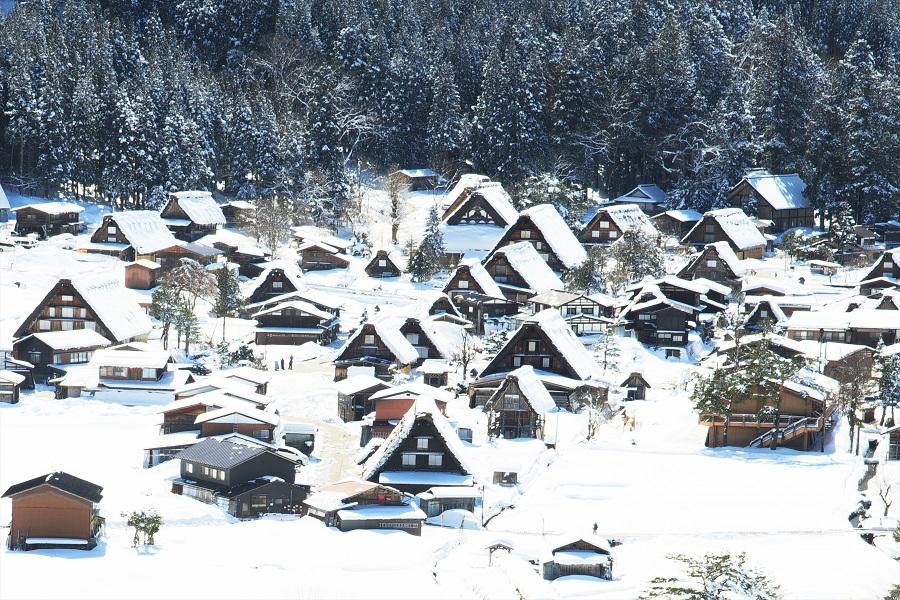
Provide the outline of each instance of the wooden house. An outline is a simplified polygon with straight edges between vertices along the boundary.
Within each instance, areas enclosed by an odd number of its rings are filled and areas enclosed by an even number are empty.
[[[860,293],[863,295],[874,295],[885,289],[892,289],[900,286],[900,248],[895,248],[884,252],[870,268],[860,283]]]
[[[577,335],[590,334],[602,332],[607,325],[613,321],[619,303],[614,298],[601,294],[588,295],[563,291],[556,289],[533,296],[529,301],[532,314],[549,309],[556,309]]]
[[[321,486],[304,501],[304,513],[322,521],[328,526],[336,527],[342,531],[349,531],[359,529],[393,529],[402,530],[413,535],[421,535],[422,524],[427,516],[408,497],[392,487],[358,479],[347,479],[330,484]]]
[[[98,513],[97,505],[102,498],[102,487],[64,472],[56,471],[13,485],[2,495],[12,499],[12,516],[8,541],[9,548],[25,550],[48,548],[64,548],[88,550],[96,546],[105,520]]]
[[[564,287],[560,279],[547,264],[531,243],[519,242],[498,248],[485,262],[484,268],[501,290],[507,299],[522,303],[537,294]]]
[[[684,236],[681,243],[692,245],[698,248],[702,248],[715,242],[727,242],[739,259],[753,258],[762,258],[767,245],[767,241],[754,222],[740,208],[728,208],[710,211],[704,214],[702,219]]]
[[[625,232],[632,231],[650,239],[655,239],[660,234],[645,212],[636,204],[617,204],[601,208],[597,211],[579,234],[578,239],[583,244],[594,244],[609,245],[621,239]]]
[[[403,417],[385,441],[366,462],[361,478],[377,483],[394,487],[401,491],[415,494],[437,486],[471,486],[474,482],[472,469],[467,465],[462,452],[462,443],[453,428],[434,403],[422,398]]]
[[[244,200],[232,200],[219,206],[226,220],[225,224],[229,227],[240,227],[246,224],[255,212],[255,207],[251,202]]]
[[[309,342],[328,344],[336,339],[339,329],[339,321],[334,315],[318,308],[309,303],[298,300],[284,302],[258,312],[252,316],[258,322],[255,331],[255,344],[260,345],[299,345]]]
[[[123,296],[120,283],[103,278],[84,277],[77,279],[59,279],[56,283],[14,332],[13,337],[20,338],[32,333],[63,331],[87,329],[95,331],[114,343],[122,343],[133,340],[145,339],[151,328],[151,323],[142,309],[129,297]]]
[[[446,405],[455,398],[450,392],[432,387],[417,382],[396,386],[376,392],[370,396],[374,406],[374,418],[363,425],[359,445],[364,446],[373,438],[387,438],[404,415],[422,401],[435,404],[442,414],[446,414]]]
[[[28,334],[16,340],[13,345],[13,354],[16,359],[27,361],[35,366],[34,377],[45,382],[52,373],[58,373],[72,365],[89,363],[95,351],[110,345],[110,341],[95,331],[87,329],[78,330],[41,332]]]
[[[239,367],[223,370],[216,373],[215,378],[221,380],[227,384],[232,383],[238,383],[252,389],[256,394],[265,395],[267,392],[267,387],[272,378],[272,374],[268,371],[248,366],[239,366]]]
[[[533,438],[542,439],[544,432],[544,415],[557,409],[557,405],[543,384],[536,376],[531,366],[523,366],[507,374],[505,380],[484,405],[484,411],[489,414],[488,433],[493,437],[502,437],[506,439],[525,438]]]
[[[900,220],[893,219],[883,222],[879,222],[871,225],[871,229],[876,232],[876,241],[882,243],[886,249],[891,249],[900,246]]]
[[[402,265],[403,265],[402,257],[395,251],[388,251],[380,248],[374,255],[366,266],[365,271],[368,276],[377,278],[394,277],[399,277],[403,271]]]
[[[338,249],[323,242],[313,241],[308,241],[299,245],[297,249],[299,256],[299,265],[305,271],[312,271],[336,269],[345,269],[349,267],[350,262],[348,258],[340,253]]]
[[[274,438],[274,431],[279,422],[279,416],[275,413],[243,405],[229,404],[224,407],[206,412],[196,417],[195,422],[199,426],[201,438],[235,432],[270,443]]]
[[[299,514],[302,510],[302,503],[308,494],[309,487],[295,484],[296,462],[282,453],[267,448],[211,439],[206,439],[190,446],[176,455],[180,462],[180,477],[173,480],[172,492],[222,507],[227,513],[240,518],[254,518],[266,513],[288,513]]]
[[[294,448],[306,455],[310,455],[315,448],[315,442],[318,432],[318,427],[310,423],[295,423],[283,423],[281,441],[284,446]]]
[[[521,326],[485,368],[480,372],[480,377],[513,371],[528,364],[537,370],[553,373],[574,379],[585,380],[593,378],[597,373],[596,363],[557,310],[548,309],[535,314],[524,321]]]
[[[587,576],[602,579],[611,580],[614,561],[609,543],[593,536],[569,541],[552,549],[542,565],[543,578],[548,581],[568,576]]]
[[[667,275],[661,278],[632,285],[626,288],[633,299],[648,286],[655,286],[667,298],[695,307],[702,313],[717,313],[728,307],[728,297],[731,293],[731,288],[707,279],[699,278],[688,280],[672,275]]]
[[[436,188],[441,180],[440,176],[430,168],[418,168],[416,169],[403,169],[395,171],[389,175],[392,184],[401,186],[408,191],[432,190]]]
[[[0,223],[4,223],[8,222],[9,218],[9,213],[11,209],[11,205],[5,192],[3,189],[2,185],[0,185]]]
[[[511,198],[499,182],[484,182],[473,187],[456,198],[445,210],[442,217],[442,221],[451,226],[464,225],[493,225],[504,228],[513,224],[518,217],[518,212],[513,206]]]
[[[182,258],[192,260],[204,266],[207,266],[215,262],[222,252],[215,248],[198,243],[190,242],[179,242],[174,245],[166,248],[156,253],[156,260],[161,266],[163,271],[168,271],[181,265]]]
[[[882,433],[887,436],[888,448],[886,458],[889,461],[900,461],[900,425],[895,425]]]
[[[506,298],[502,290],[477,260],[465,259],[457,266],[443,290],[449,297],[461,316],[471,322],[476,333],[484,333],[485,322],[504,318],[519,313],[519,304]]]
[[[155,261],[144,259],[140,259],[129,263],[125,266],[125,287],[131,289],[148,290],[158,286],[161,273],[161,265]]]
[[[702,219],[702,214],[694,210],[688,209],[670,210],[655,215],[651,220],[658,231],[667,236],[677,237],[679,239],[683,238],[690,230],[694,225]]]
[[[27,378],[20,374],[6,370],[0,370],[0,403],[11,404],[18,403],[20,395],[20,388]]]
[[[813,209],[805,194],[806,183],[796,174],[774,175],[762,168],[751,171],[727,193],[727,200],[730,206],[737,208],[760,219],[771,221],[775,232],[779,232],[796,227],[811,227],[815,225]]]
[[[696,319],[699,314],[699,307],[668,298],[654,283],[644,287],[624,310],[622,316],[627,331],[633,332],[634,336],[642,343],[658,347],[675,347],[667,351],[667,356],[680,356],[681,352],[677,348],[687,346],[690,331],[696,326]]]
[[[655,184],[641,184],[624,194],[615,198],[612,203],[617,205],[626,204],[632,204],[638,206],[645,213],[649,215],[655,215],[662,211],[667,204],[667,194]]]
[[[242,307],[241,314],[243,318],[249,318],[254,314],[286,302],[298,301],[307,303],[322,311],[329,313],[339,319],[342,306],[341,299],[325,293],[310,289],[270,296],[258,302],[247,304]]]
[[[443,290],[452,299],[455,293],[475,293],[499,299],[505,299],[504,294],[480,262],[467,259],[460,263],[455,269]]]
[[[848,343],[876,348],[881,343],[890,345],[900,340],[900,319],[896,315],[896,311],[873,308],[860,308],[846,312],[841,312],[829,310],[797,311],[790,315],[785,324],[788,338],[799,340],[810,340]]]
[[[218,392],[212,391],[176,399],[163,407],[160,411],[162,418],[160,433],[164,435],[185,432],[192,432],[199,436],[201,429],[200,425],[196,422],[197,418],[206,413],[228,407],[240,406],[261,411],[265,409],[269,400],[263,397],[257,399],[255,394],[241,394],[239,390],[227,389]]]
[[[638,372],[632,372],[619,386],[626,389],[626,400],[646,400],[646,390],[652,388],[642,374]]]
[[[728,446],[769,447],[777,436],[778,445],[798,450],[819,449],[817,436],[832,426],[833,410],[832,398],[840,386],[839,382],[824,375],[810,370],[804,369],[781,386],[778,431],[775,433],[774,412],[773,407],[766,408],[755,395],[737,399],[733,406],[733,413],[729,418]],[[708,428],[706,445],[710,447],[723,445],[724,417],[714,414],[701,414],[700,423]],[[771,417],[763,416],[771,412]]]
[[[267,255],[265,251],[261,249],[253,238],[231,230],[221,229],[213,234],[207,235],[199,239],[197,243],[218,249],[228,262],[238,264],[238,274],[247,277],[256,277],[262,273]]]
[[[397,320],[388,319],[379,321],[365,323],[352,333],[338,353],[334,361],[335,367],[335,382],[346,378],[348,368],[352,366],[370,366],[375,368],[375,376],[389,380],[391,367],[396,364],[400,369],[409,368],[420,360],[419,353],[400,331]]]
[[[329,230],[320,227],[308,225],[292,226],[291,231],[292,237],[298,246],[308,243],[320,243],[334,249],[340,254],[345,255],[349,254],[354,244],[353,240],[350,240],[336,236]]]
[[[225,216],[210,192],[202,191],[182,191],[171,193],[166,204],[160,213],[167,226],[178,239],[190,242],[195,241],[204,236],[215,233],[218,228],[226,224]]]
[[[423,383],[428,386],[439,388],[448,386],[448,374],[456,369],[445,359],[425,359],[417,370],[423,377]]]
[[[744,320],[743,327],[750,331],[757,331],[769,327],[783,327],[789,318],[780,307],[775,298],[763,298],[754,305]]]
[[[428,518],[438,517],[443,513],[449,510],[467,511],[474,514],[476,502],[480,496],[480,490],[473,487],[433,487],[416,495],[420,508]]]
[[[76,204],[68,202],[48,202],[37,204],[30,204],[11,209],[16,215],[15,233],[22,236],[33,233],[43,238],[64,233],[76,234],[84,229],[84,222],[79,219],[84,208]]]
[[[288,293],[297,292],[304,288],[301,282],[301,274],[296,266],[282,261],[271,261],[265,268],[260,275],[247,286],[244,291],[244,296],[249,304],[259,303]]]
[[[146,210],[126,211],[104,215],[101,223],[91,236],[89,245],[78,248],[82,251],[112,255],[122,260],[133,261],[140,259],[155,260],[157,253],[167,248],[178,245],[178,241],[169,230],[164,221],[156,211]]]
[[[444,210],[444,218],[446,218],[446,210],[452,206],[461,204],[471,191],[480,186],[490,182],[490,178],[484,175],[471,173],[467,173],[461,175],[452,188],[444,194],[441,202],[441,206]]]
[[[34,389],[34,384],[33,373],[34,365],[26,361],[20,360],[13,357],[12,347],[11,344],[7,350],[0,350],[0,371],[7,371],[25,378],[19,385],[20,389]]]
[[[746,273],[746,268],[742,265],[740,260],[727,242],[716,242],[705,245],[699,254],[695,255],[678,273],[678,277],[689,280],[700,278],[708,279],[733,288],[740,287],[740,281]]]
[[[553,205],[549,204],[541,204],[529,208],[521,212],[515,223],[507,228],[498,242],[489,254],[488,258],[501,247],[524,241],[530,243],[553,271],[563,272],[578,266],[587,258],[586,252]]]
[[[335,386],[338,392],[338,416],[345,422],[358,421],[374,411],[374,402],[371,398],[374,393],[391,388],[390,384],[373,376],[360,374],[339,381]]]

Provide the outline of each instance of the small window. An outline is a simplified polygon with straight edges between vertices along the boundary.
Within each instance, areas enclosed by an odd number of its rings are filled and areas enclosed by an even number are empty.
[[[598,226],[602,229],[608,229],[609,227],[609,222],[605,221],[601,221]]]
[[[574,315],[578,314],[578,310],[577,307],[566,307],[566,314],[569,315]]]
[[[551,366],[551,358],[549,357],[543,357],[541,362],[543,368],[550,368]]]
[[[470,283],[466,280],[460,280],[458,283],[458,288],[463,289],[468,289]]]
[[[379,259],[378,262],[378,266],[381,267],[386,267],[387,265],[386,260],[382,259]]]
[[[519,394],[505,394],[503,404],[504,409],[509,410],[517,410],[519,407]]]
[[[591,237],[594,238],[599,238],[600,236],[600,231],[596,230],[592,230],[591,233]]]
[[[407,340],[411,344],[415,345],[419,344],[419,334],[417,333],[407,333],[405,336]]]
[[[364,336],[364,344],[368,346],[371,346],[375,344],[375,338],[374,334],[370,335],[369,336],[368,334]]]
[[[529,341],[528,340],[527,345],[528,352],[537,352],[538,345],[538,341]]]
[[[65,331],[72,330],[73,330],[75,324],[71,321],[62,321],[61,324],[61,329]]]
[[[432,454],[428,456],[428,465],[433,467],[442,465],[442,454]]]
[[[115,226],[111,225],[107,227],[107,231],[109,235],[113,236],[117,233],[117,229]]]
[[[141,378],[145,380],[156,380],[156,369],[150,368],[142,368],[142,373]]]
[[[759,312],[760,319],[761,318],[768,318],[768,311],[765,309],[761,309]]]
[[[49,331],[51,328],[51,322],[48,320],[39,320],[38,325],[40,330],[43,331]]]
[[[205,466],[202,468],[203,474],[203,475],[208,476],[209,476],[210,472],[209,468]]]
[[[707,260],[706,262],[706,266],[710,268],[716,268],[717,266],[717,260]]]
[[[48,310],[48,315],[49,317],[53,317],[57,316],[56,313],[56,307],[49,307]]]
[[[618,232],[615,230],[610,230],[609,233],[609,238],[613,239],[618,237]]]
[[[225,479],[225,474],[224,470],[219,470],[218,473],[218,479],[224,481]]]
[[[683,335],[672,335],[672,338],[673,342],[679,342],[683,341]]]
[[[530,230],[522,230],[520,233],[520,239],[529,239],[531,238],[531,234]]]
[[[187,473],[193,473],[193,467],[194,467],[193,463],[188,462],[185,466],[185,469]]]
[[[402,466],[416,466],[416,454],[402,454]]]
[[[543,249],[543,243],[540,241],[534,241],[533,244],[536,250],[540,250]]]
[[[647,314],[639,314],[638,318],[642,321],[646,321],[651,319],[651,315]]]
[[[429,438],[425,437],[421,437],[416,439],[417,445],[417,450],[427,450],[429,447]]]
[[[61,299],[63,302],[72,302],[73,300],[73,296],[69,295],[63,295],[62,294]]]
[[[279,290],[283,289],[283,282],[279,281],[272,281],[272,286],[274,290]]]
[[[520,356],[514,356],[512,361],[514,367],[518,367],[522,365],[522,357]]]

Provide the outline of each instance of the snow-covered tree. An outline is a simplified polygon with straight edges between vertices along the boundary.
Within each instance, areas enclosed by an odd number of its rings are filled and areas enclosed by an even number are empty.
[[[745,553],[735,556],[724,554],[708,554],[698,558],[681,555],[670,555],[669,558],[683,565],[684,574],[674,577],[657,577],[652,580],[648,589],[640,596],[641,600],[657,599],[710,600],[775,600],[779,598],[778,587],[772,584],[767,576],[747,566]]]
[[[233,317],[242,306],[244,301],[240,288],[240,284],[236,273],[225,265],[223,265],[216,271],[215,278],[216,292],[213,305],[213,312],[218,316],[222,318],[222,340],[225,341],[225,336],[226,322],[228,317]]]

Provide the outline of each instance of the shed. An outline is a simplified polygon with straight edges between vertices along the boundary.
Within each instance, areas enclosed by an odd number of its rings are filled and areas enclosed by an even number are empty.
[[[590,576],[608,580],[612,578],[613,558],[608,541],[593,538],[578,538],[551,549],[549,558],[543,562],[543,577],[547,580],[554,580],[560,577],[573,575]]]
[[[0,403],[16,404],[19,400],[20,390],[21,384],[26,381],[26,376],[7,370],[0,370]]]
[[[388,277],[399,277],[402,272],[402,260],[400,256],[397,252],[382,249],[377,251],[365,268],[365,272],[371,277],[383,278]]]
[[[125,287],[131,289],[137,289],[146,290],[151,289],[157,286],[159,276],[161,267],[157,262],[145,259],[140,259],[136,261],[128,263],[125,267]]]
[[[620,387],[626,388],[626,400],[646,400],[646,390],[652,388],[640,372],[632,372],[622,383]]]
[[[412,169],[402,169],[391,173],[390,177],[392,181],[404,186],[410,191],[428,190],[436,188],[440,181],[440,176],[430,168],[416,168]]]

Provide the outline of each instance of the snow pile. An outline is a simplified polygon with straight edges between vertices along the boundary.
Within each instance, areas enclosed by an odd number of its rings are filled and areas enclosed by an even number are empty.
[[[562,290],[564,286],[559,278],[541,257],[530,242],[521,241],[498,249],[494,254],[505,256],[513,270],[520,275],[530,289],[536,293],[542,293],[552,290]]]
[[[702,219],[702,214],[695,210],[691,209],[682,209],[678,210],[668,210],[661,214],[680,222],[696,222]]]
[[[529,208],[520,213],[520,218],[527,217],[540,232],[552,250],[566,269],[574,268],[581,264],[587,257],[586,252],[580,243],[571,231],[555,207],[550,204],[541,204]]]

